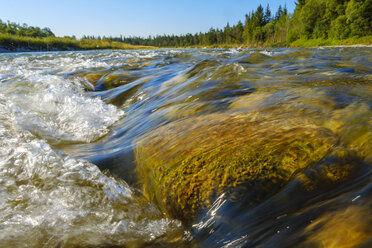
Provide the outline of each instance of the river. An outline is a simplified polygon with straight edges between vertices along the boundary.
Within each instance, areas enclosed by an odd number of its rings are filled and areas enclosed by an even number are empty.
[[[360,47],[327,48],[211,49],[118,50],[0,54],[0,247],[339,247],[372,247],[372,49]]]

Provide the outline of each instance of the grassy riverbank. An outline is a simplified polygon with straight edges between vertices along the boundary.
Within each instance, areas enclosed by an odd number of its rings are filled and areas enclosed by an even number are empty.
[[[82,50],[105,49],[150,49],[155,47],[145,46],[139,46],[106,40],[101,40],[83,39],[79,40],[68,37],[45,37],[41,38],[37,37],[30,37],[20,36],[8,34],[0,34],[0,51],[7,51],[11,52],[18,51],[49,51]]]
[[[290,47],[308,47],[329,46],[339,46],[360,45],[372,45],[372,36],[370,35],[371,36],[357,37],[353,37],[342,40],[328,39],[299,39],[289,44]]]
[[[110,49],[152,49],[157,48],[152,46],[132,45],[120,42],[105,40],[83,39],[79,40],[68,37],[47,37],[41,38],[25,37],[7,34],[0,34],[0,52],[33,51],[55,51],[78,50]],[[342,40],[328,39],[299,39],[291,43],[282,42],[280,43],[270,43],[238,44],[218,44],[206,46],[182,46],[176,48],[236,48],[241,47],[241,48],[264,47],[308,47],[331,46],[337,46],[368,45],[372,45],[372,36],[366,36],[362,37],[354,37]]]
[[[311,47],[334,46],[372,46],[372,36],[366,36],[362,37],[354,37],[342,40],[330,39],[299,39],[293,42],[289,43],[285,42],[271,43],[268,42],[264,43],[242,44],[217,44],[206,46],[199,45],[197,46],[188,46],[188,48],[253,48],[276,47]],[[183,47],[177,47],[180,48],[185,48]]]

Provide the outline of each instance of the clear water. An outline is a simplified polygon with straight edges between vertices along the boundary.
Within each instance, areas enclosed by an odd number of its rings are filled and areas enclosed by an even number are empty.
[[[371,176],[372,152],[372,48],[309,48],[305,49],[246,49],[111,51],[0,54],[0,247],[11,247],[238,247],[369,247],[372,243],[372,180]],[[196,140],[205,136],[189,130],[195,128],[208,131],[212,126],[242,114],[251,121],[260,122],[264,130],[274,132],[289,125],[294,129],[306,127],[325,130],[333,135],[330,154],[339,150],[346,156],[336,158],[329,156],[293,174],[287,182],[254,204],[248,190],[236,201],[228,192],[215,196],[209,207],[199,210],[196,216],[186,221],[168,213],[155,201],[144,194],[142,180],[137,172],[136,147],[153,135],[169,129],[169,136],[174,140],[197,134]],[[321,169],[333,167],[348,174],[340,179],[331,172],[320,174]],[[199,143],[190,141],[191,147],[197,149]],[[180,153],[183,148],[175,148],[173,155]],[[303,187],[303,177],[307,180],[309,187]],[[165,147],[158,147],[153,152],[164,151]]]

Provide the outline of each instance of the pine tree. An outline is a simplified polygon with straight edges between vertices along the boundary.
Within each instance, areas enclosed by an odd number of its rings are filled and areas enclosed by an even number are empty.
[[[264,19],[265,23],[266,24],[271,22],[271,11],[268,3],[266,7]]]

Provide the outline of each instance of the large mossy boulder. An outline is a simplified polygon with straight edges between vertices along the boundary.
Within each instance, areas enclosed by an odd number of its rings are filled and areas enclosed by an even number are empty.
[[[232,198],[241,194],[250,195],[253,205],[278,192],[291,178],[324,158],[337,143],[337,139],[329,129],[320,127],[313,124],[305,119],[289,118],[251,114],[225,113],[221,114],[212,114],[194,117],[170,123],[152,131],[135,142],[136,146],[135,151],[138,177],[143,186],[144,194],[170,216],[186,221],[192,219],[199,211],[209,207],[218,196],[224,193],[231,194]]]

